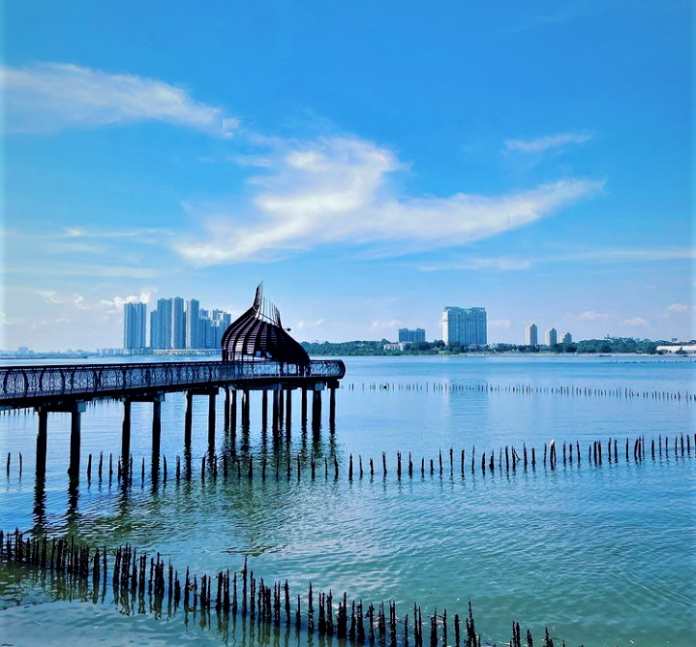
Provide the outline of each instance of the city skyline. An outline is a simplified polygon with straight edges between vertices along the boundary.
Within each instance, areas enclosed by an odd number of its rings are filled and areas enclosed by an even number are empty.
[[[5,56],[0,76],[3,94],[4,202],[0,346],[44,349],[121,346],[123,301],[191,293],[223,310],[240,313],[258,281],[265,278],[297,338],[333,340],[396,338],[399,327],[437,329],[443,303],[484,303],[489,315],[489,341],[522,341],[524,325],[534,319],[583,339],[612,335],[663,339],[695,337],[690,125],[690,22],[686,5],[587,1],[568,9],[541,2],[534,11],[511,1],[500,8],[447,3],[422,30],[413,4],[396,13],[378,4],[347,14],[330,5],[287,13],[258,33],[256,12],[244,5],[190,9],[178,5],[164,17],[152,7],[95,6],[85,31],[78,4],[47,5],[40,13],[24,3],[8,4]],[[175,43],[181,33],[188,37],[185,57]],[[404,70],[427,70],[405,82]]]

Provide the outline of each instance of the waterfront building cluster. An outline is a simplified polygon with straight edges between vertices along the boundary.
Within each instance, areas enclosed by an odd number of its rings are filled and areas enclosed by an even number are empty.
[[[525,342],[527,346],[535,347],[539,346],[538,335],[538,329],[536,323],[531,323],[526,327],[525,334]],[[559,342],[559,336],[557,330],[553,327],[546,330],[545,345],[551,347],[556,346]],[[572,336],[570,332],[565,332],[560,338],[560,343],[565,344],[572,344]]]
[[[411,329],[405,328],[401,328],[398,332],[398,342],[426,342],[425,330],[422,328]]]
[[[210,311],[200,308],[199,300],[191,299],[185,302],[180,296],[168,299],[158,299],[156,308],[149,313],[149,344],[147,337],[147,324],[148,320],[147,305],[143,303],[125,303],[124,308],[124,336],[123,349],[126,354],[139,354],[149,351],[160,351],[194,349],[219,349],[223,333],[232,322],[231,314],[218,309]]]

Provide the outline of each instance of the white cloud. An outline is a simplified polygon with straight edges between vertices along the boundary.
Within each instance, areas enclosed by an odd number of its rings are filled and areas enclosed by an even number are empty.
[[[305,321],[301,320],[296,324],[295,328],[298,329],[304,330],[321,327],[325,324],[326,321],[323,317],[315,321]]]
[[[75,298],[74,302],[77,308],[81,310],[88,310],[92,308],[86,303],[86,302],[84,297],[78,294]]]
[[[642,327],[646,327],[650,324],[642,317],[635,316],[625,320],[625,323],[631,326]]]
[[[511,320],[507,319],[501,319],[497,320],[491,320],[488,322],[491,327],[501,328],[508,329],[510,328],[512,324]]]
[[[4,96],[5,121],[9,131],[35,133],[60,131],[71,128],[90,128],[147,121],[159,121],[220,136],[231,136],[231,130],[238,126],[238,120],[224,117],[220,108],[195,101],[185,90],[155,79],[149,79],[129,74],[115,74],[71,64],[49,63],[37,63],[24,68],[0,67],[0,89]]]
[[[683,313],[688,312],[689,306],[685,304],[677,303],[670,305],[667,309],[667,313]]]
[[[138,295],[131,295],[124,297],[117,296],[110,300],[101,300],[102,305],[108,306],[120,311],[126,303],[140,303],[149,304],[152,292],[143,292]]]
[[[530,261],[525,259],[505,258],[476,258],[468,260],[456,261],[450,263],[422,266],[420,271],[476,270],[516,271],[531,269],[531,265]]]
[[[593,311],[587,311],[583,313],[578,317],[581,320],[595,321],[602,320],[606,320],[610,318],[610,315],[605,313],[600,313]]]
[[[15,324],[14,320],[8,318],[5,312],[0,312],[0,325],[4,326],[8,326],[13,325]]]
[[[231,210],[222,208],[192,209],[192,216],[203,223],[205,234],[176,244],[175,250],[198,266],[242,262],[282,256],[291,251],[306,250],[319,246],[339,243],[377,246],[381,255],[392,256],[465,244],[512,230],[558,213],[578,200],[588,198],[601,192],[604,182],[589,180],[562,180],[506,195],[492,196],[459,193],[448,197],[408,197],[398,190],[394,174],[407,168],[392,151],[368,141],[349,136],[333,136],[307,142],[287,142],[270,157],[273,174],[252,178],[250,185],[255,191],[251,204]]]
[[[391,331],[395,329],[403,326],[403,322],[394,318],[393,320],[386,321],[376,320],[372,322],[371,327],[372,331]]]
[[[47,290],[34,290],[35,293],[43,297],[49,303],[53,303],[58,304],[64,302],[58,295],[57,291]]]
[[[227,161],[232,162],[242,167],[254,167],[267,168],[271,166],[271,161],[269,157],[263,155],[249,154],[237,154],[226,157]]]
[[[581,144],[590,140],[592,136],[586,133],[559,133],[530,140],[506,140],[505,144],[508,150],[517,151],[525,153],[541,153],[551,148],[555,148],[571,144]]]

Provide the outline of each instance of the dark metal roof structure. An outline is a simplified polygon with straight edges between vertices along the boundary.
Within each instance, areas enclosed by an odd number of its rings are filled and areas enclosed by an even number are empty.
[[[282,326],[279,309],[263,297],[263,283],[257,287],[253,306],[229,326],[222,338],[222,361],[272,361],[305,366],[310,364],[309,356],[299,343],[291,337]]]

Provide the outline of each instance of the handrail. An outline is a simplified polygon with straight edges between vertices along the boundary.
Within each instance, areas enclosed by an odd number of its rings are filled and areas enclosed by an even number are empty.
[[[234,361],[98,364],[0,367],[0,404],[4,401],[57,395],[91,397],[104,393],[126,394],[130,391],[149,389],[218,385],[239,381],[275,378],[284,380],[341,379],[345,374],[345,364],[340,360],[312,360],[309,365],[282,364],[270,361],[246,362]]]

